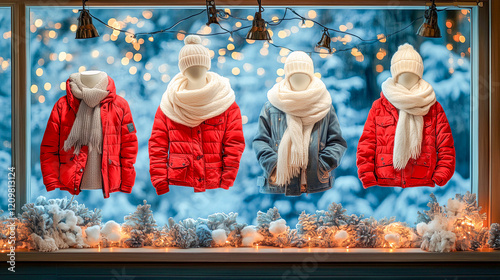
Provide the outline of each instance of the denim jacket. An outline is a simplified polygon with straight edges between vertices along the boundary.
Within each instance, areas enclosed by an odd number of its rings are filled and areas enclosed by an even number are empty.
[[[333,106],[331,106],[330,112],[321,120],[316,123],[312,129],[309,150],[309,157],[306,172],[306,177],[307,183],[305,193],[312,193],[321,192],[329,189],[333,186],[334,178],[329,173],[338,166],[347,146],[346,142],[343,138],[337,117]],[[290,184],[286,186],[279,186],[275,184],[269,178],[277,166],[278,148],[283,135],[287,127],[286,120],[286,114],[267,102],[262,109],[259,118],[259,128],[258,133],[253,141],[253,148],[256,153],[258,160],[264,171],[264,176],[258,178],[258,184],[261,193],[278,194],[284,194],[288,196],[297,196],[301,195],[301,176],[300,174],[292,179]]]

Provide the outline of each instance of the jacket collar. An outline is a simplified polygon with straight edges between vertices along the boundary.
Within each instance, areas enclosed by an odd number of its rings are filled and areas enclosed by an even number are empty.
[[[75,97],[71,91],[70,80],[69,78],[66,83],[66,96],[68,103],[72,110],[76,113],[78,110],[80,104],[80,100]],[[107,91],[109,92],[107,96],[100,102],[100,106],[101,105],[105,103],[112,102],[116,97],[116,89],[114,81],[111,77],[108,76],[108,82]]]
[[[398,121],[399,115],[398,111],[385,97],[382,91],[380,95],[381,97],[381,101],[382,105],[386,108],[386,110],[390,112],[390,114],[394,117],[396,121]]]

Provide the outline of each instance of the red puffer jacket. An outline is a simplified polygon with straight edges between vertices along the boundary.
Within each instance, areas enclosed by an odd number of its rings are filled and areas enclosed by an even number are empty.
[[[109,94],[100,102],[103,136],[102,167],[103,189],[104,198],[108,198],[110,193],[119,191],[126,193],[130,193],[134,184],[136,175],[134,167],[138,150],[136,132],[129,106],[125,99],[116,95],[115,83],[110,77],[107,88]],[[47,125],[41,145],[40,161],[43,178],[47,191],[58,189],[67,191],[77,196],[80,192],[80,185],[88,154],[88,146],[83,146],[78,156],[73,153],[74,149],[67,151],[63,149],[65,140],[68,138],[81,101],[73,96],[68,78],[66,85],[66,96],[61,97],[54,106]]]
[[[207,120],[198,126],[193,128],[171,121],[159,107],[156,113],[151,136],[149,141],[150,171],[152,183],[158,195],[164,194],[169,191],[169,185],[189,186],[193,187],[195,192],[203,192],[207,189],[221,188],[226,189],[232,186],[238,171],[240,159],[245,147],[240,110],[235,101],[225,112],[220,115]]]
[[[430,108],[428,114],[424,116],[424,126],[421,153],[418,159],[410,159],[404,170],[396,171],[393,166],[393,159],[394,140],[398,117],[398,111],[381,93],[381,98],[374,102],[368,116],[363,133],[358,143],[357,156],[358,175],[365,189],[374,185],[383,186],[394,186],[405,187],[428,186],[432,187],[436,185],[443,186],[451,179],[455,169],[455,153],[453,137],[446,115],[441,105],[437,102]]]

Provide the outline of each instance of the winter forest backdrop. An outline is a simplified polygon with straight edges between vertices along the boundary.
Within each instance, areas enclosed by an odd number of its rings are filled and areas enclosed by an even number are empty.
[[[326,209],[331,202],[341,203],[348,211],[378,218],[392,216],[412,224],[416,221],[417,211],[425,209],[430,192],[435,192],[439,202],[443,204],[456,193],[464,193],[470,189],[470,14],[468,10],[447,10],[438,14],[443,39],[420,38],[415,33],[421,21],[417,21],[409,28],[385,40],[381,34],[389,34],[404,27],[423,14],[423,10],[387,9],[296,9],[299,14],[312,18],[330,27],[351,32],[366,39],[381,38],[373,44],[364,44],[353,36],[330,32],[333,47],[339,51],[331,55],[312,54],[316,75],[321,77],[330,91],[348,149],[339,167],[334,172],[337,178],[333,188],[323,193],[304,195],[300,197],[259,194],[255,179],[263,173],[250,146],[257,129],[258,114],[266,99],[266,92],[283,77],[283,62],[289,51],[259,42],[247,43],[244,37],[248,29],[234,33],[230,42],[229,34],[203,37],[203,44],[209,48],[213,57],[211,70],[229,78],[242,113],[249,120],[244,126],[246,146],[235,185],[229,190],[218,189],[195,194],[191,188],[173,186],[168,194],[157,196],[149,178],[148,143],[155,112],[169,81],[177,72],[178,53],[183,44],[184,35],[174,32],[147,37],[139,37],[137,42],[119,32],[115,32],[94,21],[101,37],[87,40],[75,40],[77,9],[36,7],[30,9],[30,82],[29,86],[31,106],[31,202],[41,195],[51,198],[60,198],[70,194],[58,190],[47,193],[42,181],[39,158],[40,143],[53,105],[65,92],[65,82],[71,73],[87,70],[101,70],[107,72],[115,81],[118,93],[129,102],[138,132],[139,152],[136,165],[137,177],[132,194],[113,193],[109,199],[103,199],[102,191],[85,191],[75,199],[91,208],[103,208],[103,219],[123,222],[123,217],[133,211],[145,199],[151,204],[158,224],[163,225],[169,216],[178,219],[203,217],[216,212],[238,212],[241,222],[253,223],[257,212],[276,206],[289,224],[296,224],[296,219],[303,210],[310,213],[318,209]],[[423,57],[425,66],[424,79],[433,85],[439,102],[443,105],[451,125],[457,153],[457,165],[455,175],[445,187],[403,189],[374,187],[364,190],[357,176],[355,161],[356,147],[372,102],[380,96],[380,85],[389,75],[390,60],[397,47],[406,42],[413,44]],[[0,9],[0,80],[3,85],[0,89],[0,120],[1,138],[0,158],[1,178],[0,209],[5,209],[7,204],[6,177],[7,168],[10,164],[10,10]],[[136,32],[147,32],[162,29],[201,9],[90,9],[93,14],[115,27]],[[321,36],[322,28],[307,20],[303,27],[300,20],[287,20],[276,26],[271,26],[273,43],[296,50],[311,51]],[[206,27],[206,13],[177,25],[174,30],[202,34],[221,32],[219,26]],[[230,19],[220,21],[226,29],[235,29],[251,25],[250,21]],[[282,16],[284,9],[267,8],[262,16],[268,21]],[[243,19],[254,15],[256,9],[230,9],[233,15]]]

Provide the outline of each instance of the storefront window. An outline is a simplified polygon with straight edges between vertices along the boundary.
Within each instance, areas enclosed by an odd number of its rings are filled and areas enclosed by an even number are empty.
[[[471,103],[470,42],[470,10],[448,10],[439,13],[442,39],[421,38],[415,34],[420,21],[386,40],[383,36],[401,29],[423,14],[422,10],[399,9],[383,10],[364,9],[302,8],[295,10],[300,14],[329,26],[354,33],[366,39],[379,38],[375,43],[367,44],[353,36],[332,32],[332,45],[337,51],[332,55],[312,54],[316,75],[324,81],[331,95],[348,148],[340,165],[334,172],[336,179],[333,188],[321,193],[290,197],[279,195],[260,194],[257,185],[257,177],[263,174],[252,148],[252,140],[257,131],[259,113],[267,98],[267,91],[283,77],[284,60],[290,51],[280,46],[296,50],[312,51],[322,32],[322,28],[309,21],[291,20],[284,21],[278,26],[270,26],[274,45],[245,41],[246,29],[233,33],[232,39],[228,34],[202,37],[202,43],[212,51],[212,71],[229,78],[244,120],[243,126],[246,144],[235,185],[228,190],[210,190],[204,193],[194,193],[192,188],[172,187],[169,193],[158,197],[150,181],[149,170],[148,143],[156,110],[169,82],[178,72],[178,53],[183,44],[184,34],[177,32],[140,37],[134,42],[122,32],[113,31],[94,21],[100,35],[98,39],[75,40],[76,20],[79,11],[66,8],[30,8],[30,52],[31,140],[31,202],[41,195],[50,198],[58,198],[71,195],[59,190],[47,192],[43,183],[40,165],[40,145],[50,113],[54,105],[65,93],[65,83],[70,74],[87,70],[102,70],[115,80],[118,95],[126,99],[130,105],[138,135],[139,151],[135,168],[138,174],[131,194],[115,193],[105,200],[101,191],[84,191],[76,199],[90,208],[102,208],[103,220],[113,219],[120,222],[145,199],[151,204],[158,224],[164,224],[169,216],[177,219],[203,217],[216,212],[237,212],[242,222],[253,223],[258,210],[264,211],[274,206],[278,207],[283,218],[293,225],[302,210],[311,213],[318,209],[326,209],[331,202],[341,203],[348,211],[378,218],[394,216],[400,221],[416,222],[416,213],[425,209],[430,193],[434,192],[441,203],[457,194],[471,190],[470,153],[470,107]],[[443,187],[423,187],[408,189],[374,187],[364,190],[357,176],[356,147],[372,104],[380,96],[381,84],[389,75],[391,57],[398,47],[407,42],[415,46],[424,60],[424,79],[433,86],[438,100],[444,108],[452,130],[457,154],[457,162],[454,177]],[[162,29],[200,9],[98,9],[91,9],[92,14],[106,21],[111,26],[133,32],[149,32]],[[174,30],[202,34],[211,34],[221,31],[216,25],[206,26],[206,14],[202,14],[178,25]],[[241,19],[221,20],[222,26],[231,30],[252,24],[244,19],[255,14],[255,9],[230,9],[231,14]],[[9,50],[10,39],[8,10],[0,10],[1,50]],[[2,166],[10,165],[10,134],[2,133],[0,159]],[[1,127],[10,132],[10,110],[2,110]],[[266,19],[282,17],[283,9],[267,8],[264,14]],[[5,99],[1,106],[10,107],[10,87],[1,87],[0,97]],[[1,71],[10,71],[10,52],[0,53],[3,60]],[[0,75],[2,81],[10,85],[10,75]]]
[[[0,89],[0,132],[0,174],[2,174],[0,178],[0,184],[2,187],[0,190],[0,209],[6,210],[8,201],[8,180],[8,176],[7,175],[12,164],[11,145],[11,107],[12,103],[11,100],[12,96],[11,83],[11,12],[10,8],[6,8],[0,7],[0,82],[3,86]]]

